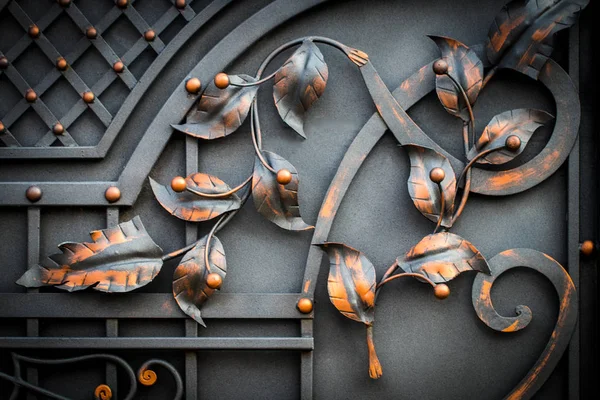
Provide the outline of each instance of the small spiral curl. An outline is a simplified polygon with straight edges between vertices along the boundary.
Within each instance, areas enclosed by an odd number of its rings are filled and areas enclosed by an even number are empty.
[[[147,386],[151,386],[155,384],[157,380],[157,375],[153,370],[149,369],[143,369],[139,371],[138,376],[138,380],[142,385]]]
[[[101,384],[96,387],[94,392],[94,396],[96,400],[108,400],[112,399],[112,391],[110,387],[105,384]]]

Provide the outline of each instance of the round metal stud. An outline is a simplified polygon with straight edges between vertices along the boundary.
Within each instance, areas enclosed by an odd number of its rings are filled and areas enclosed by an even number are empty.
[[[112,399],[113,396],[111,388],[107,385],[105,384],[101,384],[96,387],[96,388],[94,392],[94,398],[97,400],[108,400]]]
[[[182,192],[187,189],[186,188],[186,179],[180,176],[176,176],[178,177],[173,178],[171,182],[171,188],[176,192]]]
[[[443,284],[437,284],[434,289],[434,293],[437,298],[442,300],[447,298],[450,294],[450,290],[448,286],[447,285],[442,283]]]
[[[53,127],[53,133],[56,135],[61,135],[63,134],[65,130],[63,125],[59,122],[57,122]]]
[[[594,252],[595,248],[595,243],[591,240],[586,240],[581,244],[580,248],[581,254],[587,257],[591,256]]]
[[[300,312],[304,314],[308,314],[312,312],[313,310],[313,302],[311,299],[307,298],[300,298],[297,303],[297,307]]]
[[[0,69],[3,70],[7,69],[9,65],[8,59],[4,56],[0,57]]]
[[[429,176],[431,181],[435,183],[439,183],[443,181],[445,178],[445,172],[442,168],[438,167],[434,167],[430,172]]]
[[[197,78],[193,77],[186,81],[185,87],[188,92],[192,94],[196,94],[200,91],[201,87],[201,81]]]
[[[85,102],[89,104],[94,102],[95,98],[95,95],[90,91],[86,91],[88,92],[84,92],[82,97],[84,101]]]
[[[209,288],[214,289],[218,289],[221,287],[222,283],[222,278],[219,274],[215,273],[211,273],[207,275],[206,283]]]
[[[184,9],[186,6],[187,5],[186,0],[176,0],[175,4],[176,8],[180,9]]]
[[[125,67],[124,63],[122,61],[118,61],[113,64],[113,69],[116,73],[120,73],[124,71]]]
[[[0,133],[4,133],[6,129],[4,124],[0,121]]]
[[[433,64],[433,70],[436,75],[443,75],[447,73],[449,68],[448,64],[445,60],[441,59],[437,59]]]
[[[286,185],[290,183],[292,180],[292,176],[291,172],[287,169],[280,169],[277,173],[276,178],[277,182],[282,185]]]
[[[150,29],[144,33],[144,37],[146,41],[150,42],[156,39],[156,34],[154,30]]]
[[[25,194],[27,199],[32,202],[36,202],[40,200],[42,196],[42,191],[39,187],[35,186],[32,186],[27,189]]]
[[[37,99],[37,95],[34,91],[33,89],[28,89],[25,95],[26,100],[30,103],[32,103],[36,101]]]
[[[118,201],[120,199],[121,195],[120,189],[115,186],[110,186],[105,192],[105,199],[111,203]]]
[[[216,75],[214,79],[215,86],[220,89],[224,89],[228,87],[230,83],[229,76],[222,72]]]
[[[57,59],[56,66],[58,70],[63,71],[67,69],[68,68],[68,64],[65,58],[61,57]]]
[[[94,39],[96,38],[98,34],[96,28],[92,27],[89,27],[86,31],[86,37],[89,39]]]
[[[40,30],[38,26],[34,24],[29,27],[28,33],[31,38],[38,38],[40,34]]]
[[[126,8],[128,6],[129,2],[128,0],[117,0],[116,3],[117,7],[121,8],[122,9]]]
[[[521,140],[518,136],[514,135],[509,135],[506,140],[505,145],[507,149],[514,152],[518,150],[520,148],[521,144]]]
[[[57,0],[58,4],[62,7],[67,7],[71,4],[71,0]]]

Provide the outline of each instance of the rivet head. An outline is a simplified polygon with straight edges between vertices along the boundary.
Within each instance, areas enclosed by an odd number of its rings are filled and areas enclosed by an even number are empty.
[[[297,307],[300,312],[304,314],[308,314],[312,312],[313,310],[313,302],[311,299],[307,298],[300,298],[297,303]]]
[[[447,73],[449,67],[447,62],[443,59],[437,59],[433,64],[433,70],[436,75],[443,75]]]
[[[90,91],[86,91],[88,92],[84,92],[82,97],[84,101],[85,102],[89,104],[94,102],[95,98],[95,95]]]
[[[201,88],[201,81],[197,78],[192,78],[188,80],[187,79],[185,86],[186,90],[191,94],[195,94],[199,92]]]
[[[506,140],[505,145],[507,149],[514,152],[518,150],[520,148],[521,144],[521,140],[518,136],[514,135],[509,135]]]
[[[36,202],[40,200],[42,196],[42,191],[39,187],[35,186],[30,186],[26,191],[26,197],[29,201],[34,202]]]
[[[3,57],[0,57],[0,69],[4,70],[8,68],[9,64],[8,60],[5,56],[1,56]]]
[[[29,27],[28,33],[31,38],[35,38],[39,37],[40,33],[40,30],[38,26],[34,24]]]
[[[442,283],[443,284],[437,284],[434,289],[434,293],[437,298],[442,300],[447,298],[450,294],[450,290],[448,286],[447,285]]]
[[[592,255],[595,249],[595,245],[593,241],[591,240],[586,240],[581,244],[580,248],[581,254],[587,257],[588,257]]]
[[[176,8],[180,9],[184,9],[186,6],[187,5],[186,0],[176,0],[176,4],[175,2]]]
[[[207,286],[212,289],[218,289],[221,287],[222,283],[222,278],[219,274],[215,273],[211,273],[207,275],[206,282]]]
[[[59,5],[63,7],[67,7],[71,4],[71,0],[59,0],[57,1]]]
[[[96,38],[98,33],[97,32],[96,28],[92,27],[89,27],[86,31],[86,37],[89,39],[94,39]]]
[[[106,200],[112,203],[117,201],[121,198],[121,193],[119,188],[115,186],[110,186],[105,192],[105,196]]]
[[[4,133],[6,129],[4,124],[0,121],[0,133]]]
[[[228,87],[230,83],[229,76],[222,72],[216,75],[214,79],[215,86],[220,89],[224,89]]]
[[[156,38],[156,34],[154,30],[150,29],[144,33],[144,37],[146,41],[152,41]]]
[[[63,134],[65,130],[63,125],[59,122],[57,122],[53,127],[53,133],[56,135],[61,135]]]
[[[120,73],[123,72],[125,67],[123,62],[122,61],[118,61],[113,64],[113,69],[116,73]]]
[[[32,103],[36,101],[37,99],[37,95],[33,89],[28,89],[25,95],[26,100],[30,103]]]
[[[277,172],[276,177],[276,179],[278,183],[282,185],[286,185],[290,183],[292,180],[292,176],[291,172],[287,169],[281,169]]]
[[[65,58],[61,57],[57,59],[56,65],[57,69],[58,69],[62,71],[66,70],[68,66],[68,64]]]
[[[128,0],[117,0],[116,3],[117,6],[122,9],[127,7],[129,2]]]
[[[187,189],[186,188],[186,179],[180,176],[176,176],[178,177],[173,178],[171,182],[171,188],[176,192],[182,192]]]
[[[431,181],[435,183],[441,183],[445,178],[445,172],[442,168],[438,167],[434,167],[430,172],[429,176]]]

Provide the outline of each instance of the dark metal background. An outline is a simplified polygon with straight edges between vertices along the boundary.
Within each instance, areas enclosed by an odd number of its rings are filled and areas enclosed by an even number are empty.
[[[41,357],[64,357],[101,351],[121,355],[135,368],[148,358],[165,358],[178,368],[185,380],[186,398],[322,398],[501,398],[523,377],[545,347],[559,310],[551,284],[531,271],[510,273],[495,285],[494,302],[499,312],[509,315],[517,304],[527,304],[535,314],[529,328],[512,335],[499,334],[482,325],[471,308],[471,275],[462,276],[451,283],[452,296],[440,303],[416,282],[398,282],[378,301],[378,352],[386,371],[379,381],[368,380],[363,327],[349,323],[328,303],[325,256],[316,293],[314,323],[295,310],[311,234],[282,231],[246,207],[220,235],[228,257],[228,278],[221,292],[205,306],[206,330],[180,312],[171,295],[171,274],[177,263],[168,262],[153,283],[130,294],[65,293],[50,289],[27,293],[14,283],[27,267],[47,255],[62,241],[87,239],[87,232],[140,215],[151,236],[166,251],[181,247],[209,229],[174,219],[155,201],[145,176],[164,182],[196,170],[214,174],[229,182],[241,182],[252,168],[253,154],[247,123],[233,137],[204,143],[172,132],[168,125],[179,121],[194,100],[181,88],[186,77],[199,76],[204,83],[224,68],[230,73],[252,73],[272,48],[301,35],[325,35],[366,51],[390,89],[437,56],[437,49],[425,34],[450,35],[467,44],[481,43],[494,16],[506,1],[296,1],[292,0],[194,1],[189,20],[179,15],[160,37],[166,46],[158,51],[149,47],[139,55],[141,67],[129,66],[138,83],[133,89],[109,89],[99,98],[114,119],[107,129],[85,111],[70,130],[87,149],[59,147],[0,149],[0,370],[11,373],[10,351]],[[568,162],[551,178],[522,194],[499,198],[474,195],[455,231],[489,257],[512,247],[528,247],[548,253],[567,268],[578,286],[581,303],[579,328],[566,355],[537,397],[577,399],[594,385],[596,314],[596,259],[579,260],[578,243],[598,236],[598,154],[592,110],[595,78],[591,59],[593,3],[578,26],[562,34],[554,56],[580,86],[582,105],[580,140]],[[376,109],[356,70],[331,49],[322,48],[331,72],[327,91],[309,114],[304,142],[279,120],[268,89],[259,91],[265,142],[295,165],[302,174],[300,194],[305,221],[314,224],[324,194],[350,141]],[[429,232],[430,226],[410,204],[405,184],[408,173],[408,159],[391,135],[386,135],[367,159],[344,200],[329,238],[363,249],[381,269]],[[492,82],[475,107],[481,129],[494,114],[507,109],[533,107],[553,112],[551,96],[529,79],[507,71]],[[44,387],[74,398],[89,398],[97,384],[106,383],[125,394],[126,380],[110,366],[98,362],[83,366],[43,367],[27,375]],[[460,131],[459,122],[448,116],[432,93],[409,111],[417,123],[446,150],[459,155],[463,143],[445,131]],[[104,36],[116,53],[126,54],[142,35],[131,20],[120,17]],[[23,76],[39,80],[52,69],[36,45],[30,45],[14,63]],[[11,132],[24,144],[48,131],[30,109],[17,119]],[[4,54],[26,33],[5,8],[0,13],[0,51]],[[172,7],[170,0],[136,0],[133,7],[152,25]],[[110,65],[87,48],[73,70],[89,70],[91,80],[110,70]],[[140,390],[142,398],[168,398],[174,386],[167,373],[157,368],[159,380],[154,387]],[[67,48],[74,34],[68,20],[58,19],[50,25],[49,40]],[[67,114],[73,89],[63,82],[50,87],[52,107]],[[17,96],[4,75],[0,75],[0,121],[9,112]],[[75,1],[92,22],[102,20],[105,0]],[[15,1],[25,11],[42,19],[54,1]],[[551,130],[544,128],[533,137],[523,159],[531,158],[544,144]],[[107,204],[103,190],[117,181],[124,196],[116,205]],[[23,195],[30,184],[38,184],[45,194],[34,206]],[[168,115],[159,112],[169,97],[180,107]],[[0,399],[9,394],[12,386],[0,380]],[[60,337],[83,338],[64,341]]]

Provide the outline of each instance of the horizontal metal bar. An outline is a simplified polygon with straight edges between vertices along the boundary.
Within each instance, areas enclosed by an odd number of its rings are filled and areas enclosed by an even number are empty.
[[[8,349],[129,349],[176,350],[298,350],[309,351],[314,349],[314,338],[302,337],[262,337],[258,338],[246,337],[220,337],[216,338],[200,337],[164,337],[160,338],[154,337],[121,337],[117,338],[95,337],[42,337],[38,338],[20,337],[0,337],[0,348]]]
[[[142,318],[190,318],[180,310],[171,293],[132,293],[116,294],[94,293],[1,293],[0,298],[0,318]],[[216,293],[202,306],[202,317],[220,319],[242,318],[253,319],[292,319],[313,318],[312,314],[301,314],[295,306],[300,294],[260,294],[238,293]]]

